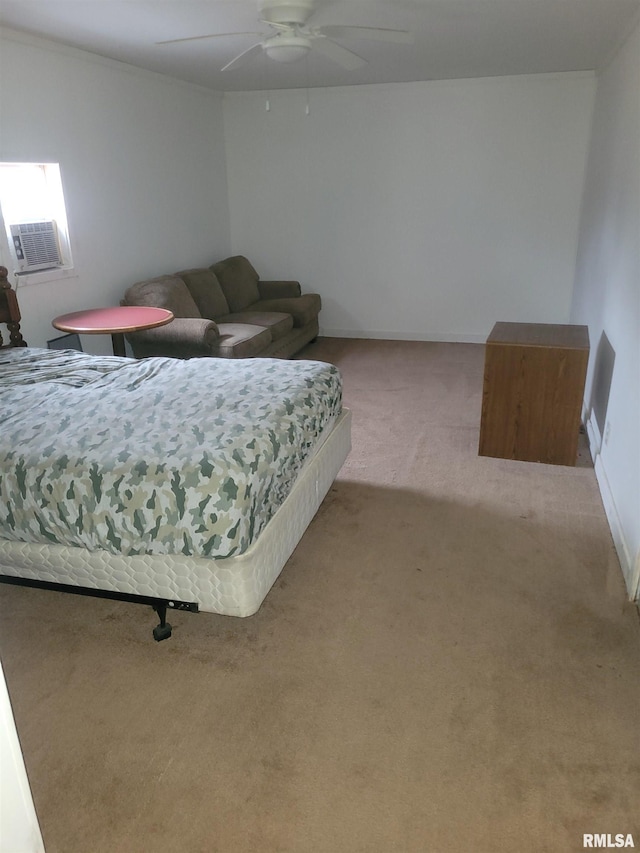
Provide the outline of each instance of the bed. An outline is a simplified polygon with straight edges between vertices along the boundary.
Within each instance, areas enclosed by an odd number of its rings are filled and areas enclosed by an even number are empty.
[[[161,617],[153,637],[164,640],[172,631],[166,620],[167,608],[209,612],[242,617],[255,614],[316,512],[350,450],[350,412],[342,407],[341,375],[335,366],[314,361],[145,358],[140,360],[18,346],[0,348],[0,581],[150,603]]]

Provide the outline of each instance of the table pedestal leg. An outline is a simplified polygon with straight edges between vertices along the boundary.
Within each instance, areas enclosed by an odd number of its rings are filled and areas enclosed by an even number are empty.
[[[126,357],[125,341],[123,333],[111,333],[112,340],[113,352],[115,356]]]

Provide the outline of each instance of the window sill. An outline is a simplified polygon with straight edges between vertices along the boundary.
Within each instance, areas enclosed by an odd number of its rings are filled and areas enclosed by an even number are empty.
[[[14,280],[16,284],[16,289],[20,287],[50,282],[65,279],[77,278],[78,275],[73,267],[67,268],[60,268],[36,271],[29,273],[18,274],[14,273]]]

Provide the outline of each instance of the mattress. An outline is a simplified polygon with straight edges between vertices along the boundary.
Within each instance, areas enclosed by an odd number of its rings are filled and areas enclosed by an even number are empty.
[[[0,352],[0,537],[9,540],[72,546],[126,556],[149,555],[226,558],[244,553],[258,538],[285,499],[316,444],[332,426],[341,411],[341,378],[335,366],[309,361],[148,358],[143,360],[90,356],[79,352],[17,349]]]
[[[291,491],[256,541],[241,555],[218,559],[173,554],[155,555],[120,555],[105,551],[87,551],[81,548],[43,542],[1,541],[0,572],[6,576],[157,598],[175,601],[196,603],[201,610],[231,616],[246,617],[256,612],[314,516],[348,454],[351,446],[351,412],[344,408],[330,430],[326,431],[301,470]]]

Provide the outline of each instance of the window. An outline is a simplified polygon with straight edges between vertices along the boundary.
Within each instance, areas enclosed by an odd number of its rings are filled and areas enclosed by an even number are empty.
[[[0,163],[0,207],[14,272],[20,275],[52,267],[69,269],[72,265],[68,227],[59,164],[11,163]]]

